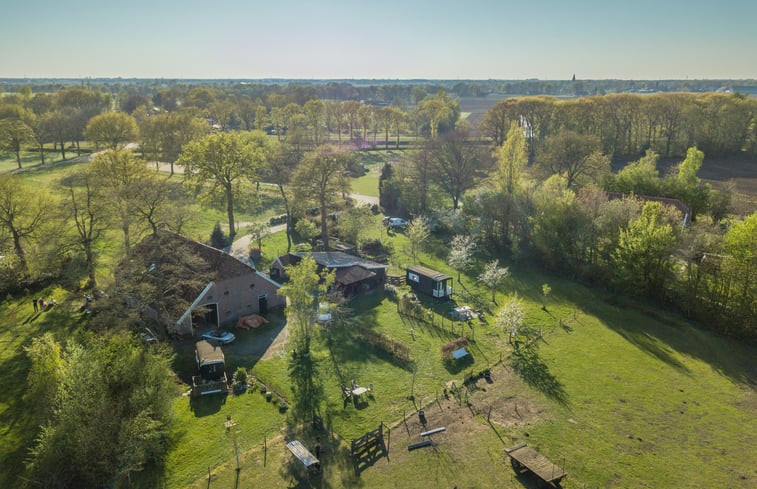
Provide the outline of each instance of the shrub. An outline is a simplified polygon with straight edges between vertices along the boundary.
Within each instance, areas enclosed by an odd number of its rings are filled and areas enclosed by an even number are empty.
[[[233,379],[235,383],[241,384],[245,384],[247,383],[248,375],[246,370],[242,367],[238,367],[234,374]]]
[[[360,327],[356,329],[362,339],[374,347],[384,351],[404,363],[411,363],[410,350],[407,346],[400,342],[392,339],[385,335],[377,332]]]

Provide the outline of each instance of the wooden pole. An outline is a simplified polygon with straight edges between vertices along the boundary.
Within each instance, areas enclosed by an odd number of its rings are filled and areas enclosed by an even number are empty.
[[[264,435],[264,467],[266,466],[267,458],[267,437],[268,436]]]

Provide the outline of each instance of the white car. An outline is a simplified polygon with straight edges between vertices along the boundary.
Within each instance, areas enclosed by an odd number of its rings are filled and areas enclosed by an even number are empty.
[[[201,335],[201,338],[207,340],[212,343],[216,343],[220,345],[224,345],[230,343],[235,340],[235,336],[233,333],[223,330],[213,330],[205,333]]]

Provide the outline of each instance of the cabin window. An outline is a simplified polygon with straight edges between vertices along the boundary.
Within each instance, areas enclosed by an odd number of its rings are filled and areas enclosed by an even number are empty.
[[[408,272],[408,279],[415,282],[420,282],[419,277],[417,274],[410,272]]]
[[[251,285],[250,283],[250,287],[251,289],[255,287],[255,285],[253,282]]]
[[[229,295],[229,291],[228,290],[224,292],[224,296],[225,296]]]

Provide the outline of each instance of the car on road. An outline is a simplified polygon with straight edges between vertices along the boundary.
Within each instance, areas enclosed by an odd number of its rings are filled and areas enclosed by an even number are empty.
[[[220,345],[224,345],[232,342],[235,340],[235,336],[233,333],[223,330],[211,330],[201,335],[201,338],[210,342]]]
[[[408,221],[402,218],[394,217],[387,217],[383,219],[384,225],[390,228],[395,229],[401,229],[406,227],[409,223]]]

